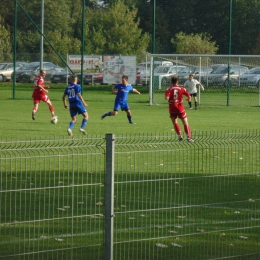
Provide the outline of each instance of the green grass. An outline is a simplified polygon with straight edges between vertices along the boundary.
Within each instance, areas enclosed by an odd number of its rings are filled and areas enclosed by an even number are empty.
[[[127,120],[126,115],[124,111],[120,111],[116,117],[108,117],[101,121],[100,118],[103,113],[112,110],[115,96],[111,94],[111,86],[84,86],[83,95],[88,105],[89,121],[86,129],[89,136],[101,135],[103,136],[107,133],[121,134],[150,133],[168,133],[172,132],[172,124],[169,118],[167,105],[163,99],[163,93],[160,93],[160,105],[148,106],[149,96],[148,89],[140,86],[135,87],[143,94],[139,95],[131,93],[128,100],[132,113],[136,125],[130,125]],[[0,134],[2,139],[7,138],[23,139],[44,137],[49,138],[56,137],[62,137],[67,135],[66,131],[70,121],[69,111],[64,108],[61,99],[65,86],[62,84],[52,84],[49,94],[59,120],[58,125],[51,125],[49,121],[51,117],[47,104],[40,103],[35,122],[31,118],[31,113],[33,106],[33,102],[31,98],[32,90],[31,84],[18,84],[15,93],[16,100],[12,100],[12,87],[11,83],[2,83],[0,86],[0,108],[2,112],[0,116],[1,123]],[[226,107],[226,98],[225,93],[216,93],[213,91],[205,91],[201,97],[201,104],[198,111],[187,109],[189,123],[193,132],[210,131],[242,131],[250,129],[260,129],[260,123],[257,119],[259,115],[260,107],[255,106],[258,97],[257,93],[240,93],[240,97],[250,96],[255,101],[255,105],[249,98],[247,106],[231,105]],[[74,136],[82,135],[78,131],[82,117],[78,115],[78,121],[74,129]],[[232,95],[231,103],[237,97]]]
[[[115,210],[114,259],[154,259],[159,260],[176,259],[199,260],[234,256],[238,259],[259,259],[259,241],[260,237],[259,224],[259,175],[259,136],[236,135],[230,139],[226,132],[244,132],[254,129],[259,129],[259,107],[251,104],[225,106],[225,90],[215,90],[204,92],[199,110],[187,110],[190,125],[198,141],[191,145],[187,142],[179,143],[175,137],[168,114],[168,109],[162,97],[163,93],[159,93],[160,105],[148,106],[148,88],[138,87],[142,95],[130,94],[129,103],[136,125],[129,125],[124,111],[120,111],[116,117],[110,117],[100,120],[102,113],[112,110],[115,96],[111,94],[111,86],[84,86],[83,96],[88,104],[89,122],[86,129],[89,137],[99,136],[104,137],[106,133],[115,133],[118,145],[115,160]],[[46,104],[41,103],[35,122],[30,118],[33,105],[31,97],[32,85],[17,84],[16,99],[12,99],[11,84],[2,84],[0,89],[1,123],[0,129],[1,139],[16,139],[17,143],[10,144],[8,152],[1,152],[1,191],[0,259],[39,259],[87,259],[103,259],[103,207],[95,204],[104,201],[104,140],[97,145],[94,141],[86,141],[80,138],[74,142],[69,142],[66,130],[70,121],[69,111],[64,109],[61,101],[64,85],[51,85],[50,96],[59,119],[58,125],[50,124],[50,113]],[[50,143],[42,142],[23,143],[18,141],[28,139],[54,140]],[[80,115],[74,131],[75,136],[85,138],[77,131],[81,120]],[[256,99],[257,92],[247,93],[249,100]],[[166,244],[168,248],[158,248],[155,243]],[[243,99],[244,94],[237,91],[238,99]],[[176,243],[184,247],[173,247],[170,243]],[[71,206],[64,211],[59,209],[65,206]],[[43,235],[48,235],[47,239],[38,239]],[[61,243],[54,238],[65,238]],[[244,241],[238,236],[248,236]],[[256,199],[251,204],[249,198]],[[17,256],[8,258],[11,253]],[[72,150],[74,159],[72,164]],[[146,143],[143,139],[151,141]]]

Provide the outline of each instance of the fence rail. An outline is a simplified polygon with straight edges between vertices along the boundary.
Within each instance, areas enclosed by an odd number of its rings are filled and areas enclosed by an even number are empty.
[[[110,138],[94,137],[76,139],[30,140],[8,140],[0,142],[0,201],[1,205],[0,218],[0,259],[162,259],[188,259],[259,259],[260,255],[259,241],[260,237],[260,201],[259,197],[260,171],[260,130],[251,130],[246,132],[209,132],[193,133],[195,143],[177,141],[174,134],[121,135]]]

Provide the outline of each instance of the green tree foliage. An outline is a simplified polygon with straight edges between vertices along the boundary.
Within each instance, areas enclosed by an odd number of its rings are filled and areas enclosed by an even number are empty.
[[[10,32],[4,25],[4,22],[2,17],[0,15],[0,61],[2,61],[7,58],[11,58],[10,57],[6,57],[4,56],[11,52],[12,46],[12,42]]]
[[[131,11],[126,5],[119,1],[107,9],[103,8],[99,9],[88,9],[86,17],[87,19],[86,42],[86,47],[85,49],[87,53],[104,54],[102,53],[113,54],[117,54],[130,55],[142,53],[146,50],[149,43],[149,34],[142,34],[142,31],[139,27],[139,19],[136,17],[137,13],[137,9],[133,7]]]
[[[181,54],[216,54],[218,48],[215,41],[211,41],[211,36],[205,33],[197,34],[193,34],[193,33],[188,35],[182,32],[179,33],[175,35],[175,39],[171,39],[171,41],[176,47],[176,53]]]
[[[186,35],[208,33],[219,48],[217,54],[228,54],[229,44],[229,18],[230,0],[181,0],[177,1],[167,0],[86,0],[87,15],[86,32],[86,44],[85,49],[87,53],[129,53],[133,55],[142,52],[152,52],[152,44],[153,22],[156,17],[156,53],[171,53],[175,51],[170,39],[175,35],[183,31]],[[74,52],[82,38],[82,0],[45,0],[44,20],[44,30],[52,42],[57,44],[59,52]],[[257,40],[260,26],[260,0],[232,0],[232,15],[231,54],[254,54],[259,45]],[[39,46],[40,36],[36,29],[18,6],[17,52],[39,52]],[[0,16],[2,16],[5,29],[9,31],[10,37],[13,37],[14,19],[14,9],[15,1],[1,0]],[[18,0],[21,5],[40,28],[41,0]],[[70,44],[71,50],[67,45],[67,38],[71,38],[75,44]],[[44,52],[52,52],[46,43]],[[62,38],[66,39],[65,48],[62,47]],[[154,18],[154,1],[156,1],[156,10]],[[148,38],[151,40],[147,46]]]

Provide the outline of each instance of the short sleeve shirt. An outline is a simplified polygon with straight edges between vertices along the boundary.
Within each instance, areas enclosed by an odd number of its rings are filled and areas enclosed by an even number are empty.
[[[188,80],[184,83],[184,87],[187,88],[190,94],[194,94],[198,92],[197,91],[196,85],[197,85],[200,83],[195,79],[190,80],[192,81]]]
[[[184,88],[181,86],[175,85],[173,85],[165,91],[165,96],[169,98],[168,103],[169,101],[169,112],[171,113],[173,112],[180,113],[185,110],[183,103],[183,95],[187,96],[188,97],[190,96],[189,92]]]
[[[116,101],[120,103],[122,103],[126,102],[128,98],[129,92],[133,91],[133,87],[129,84],[126,85],[126,86],[122,84],[116,84],[115,87],[116,91],[117,89],[117,94]]]
[[[78,97],[78,93],[82,94],[81,93],[81,86],[77,84],[70,84],[65,90],[64,94],[68,96],[68,99],[69,103],[82,103],[80,98]]]

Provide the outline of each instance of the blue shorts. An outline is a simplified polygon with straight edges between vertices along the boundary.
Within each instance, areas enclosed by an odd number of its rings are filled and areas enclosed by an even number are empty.
[[[85,107],[84,108],[83,104],[79,103],[70,103],[70,111],[71,117],[77,116],[79,114],[85,114],[87,111]]]
[[[124,109],[126,111],[130,110],[130,108],[128,104],[126,103],[128,102],[115,102],[114,107],[114,111],[118,111],[121,107],[122,112]]]

